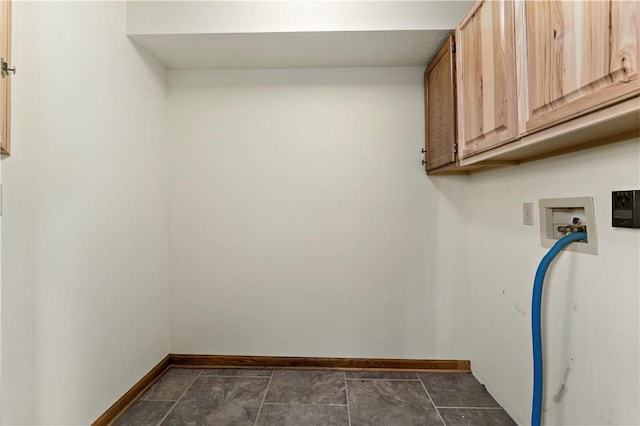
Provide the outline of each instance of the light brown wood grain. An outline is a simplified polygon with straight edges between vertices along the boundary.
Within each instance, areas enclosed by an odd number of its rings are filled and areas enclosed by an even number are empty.
[[[10,154],[11,94],[11,74],[0,79],[0,153],[6,155]],[[0,0],[0,56],[11,66],[11,0]]]
[[[526,20],[525,1],[519,0],[514,1],[514,8],[516,55],[517,96],[518,106],[518,134],[523,136],[526,132],[526,123],[529,111],[529,107],[527,99],[527,86],[528,76],[526,62],[526,50],[524,47],[526,44]]]
[[[453,34],[445,43],[430,64],[425,73],[425,103],[426,125],[426,170],[430,171],[456,162],[456,155],[454,151],[456,140],[455,82],[455,71],[454,54],[452,50],[454,39]]]
[[[483,108],[484,103],[483,94],[483,83],[482,66],[483,44],[481,41],[482,36],[480,18],[473,18],[469,23],[468,29],[464,34],[463,40],[460,47],[461,51],[465,53],[463,57],[465,66],[465,74],[469,77],[464,80],[465,108],[466,114],[463,116],[466,124],[465,129],[470,139],[475,139],[482,136],[484,119]]]
[[[610,69],[612,73],[616,78],[618,82],[626,83],[634,81],[638,87],[638,72],[640,56],[640,4],[636,1],[613,1],[611,7],[611,56]]]
[[[517,138],[519,134],[518,127],[518,104],[515,56],[515,33],[514,4],[512,0],[496,0],[494,1],[479,1],[471,8],[456,30],[457,46],[457,82],[458,140],[460,148],[460,158],[465,158],[501,145]]]
[[[525,10],[526,46],[526,60],[527,98],[526,132],[531,133],[560,123],[636,95],[640,92],[638,81],[638,61],[640,41],[640,32],[638,18],[640,6],[635,1],[552,1],[544,0],[526,2]]]
[[[448,174],[472,172],[511,162],[520,162],[619,141],[630,135],[637,135],[640,128],[640,91],[638,78],[640,35],[640,3],[633,1],[607,0],[601,1],[560,1],[540,0],[491,1],[477,0],[457,27],[456,35],[458,42],[456,60],[458,142],[461,149],[457,163],[431,171],[427,174]],[[511,90],[513,70],[509,49],[515,52],[515,90]],[[513,41],[508,23],[513,18]]]
[[[640,136],[640,97],[636,96],[604,108],[599,109],[537,132],[526,135],[512,142],[460,161],[460,167],[466,168],[472,165],[481,165],[487,162],[516,160],[520,162],[547,157],[555,154],[566,153],[625,140]]]

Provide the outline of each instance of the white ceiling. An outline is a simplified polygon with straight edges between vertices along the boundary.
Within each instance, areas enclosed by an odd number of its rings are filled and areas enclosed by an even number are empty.
[[[347,67],[425,66],[437,51],[451,31],[447,30],[418,30],[414,31],[365,31],[227,34],[131,35],[129,37],[153,55],[169,69],[231,69],[256,68]]]

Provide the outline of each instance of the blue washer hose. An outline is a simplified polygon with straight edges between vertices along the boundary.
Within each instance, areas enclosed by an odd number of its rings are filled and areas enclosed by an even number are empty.
[[[539,265],[535,275],[532,299],[532,331],[533,353],[534,372],[533,389],[533,396],[531,420],[531,426],[541,426],[541,421],[542,400],[543,386],[543,368],[541,324],[541,309],[543,285],[546,272],[552,261],[560,251],[571,243],[582,240],[587,240],[587,232],[576,232],[565,236],[556,242],[555,244],[543,258]]]

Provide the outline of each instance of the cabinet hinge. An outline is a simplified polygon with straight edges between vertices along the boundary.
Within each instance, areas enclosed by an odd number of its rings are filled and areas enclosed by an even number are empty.
[[[3,57],[0,61],[1,65],[1,69],[0,71],[3,79],[6,75],[7,77],[11,71],[15,76],[16,71],[16,67],[9,67],[8,63],[6,62],[4,58]]]
[[[452,53],[456,53],[456,44],[457,43],[453,42],[451,48]]]
[[[453,146],[453,151],[454,153],[458,153],[458,143],[454,143]]]

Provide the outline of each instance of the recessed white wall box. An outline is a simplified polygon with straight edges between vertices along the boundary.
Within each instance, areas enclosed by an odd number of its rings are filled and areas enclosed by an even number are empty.
[[[541,245],[544,247],[552,247],[556,241],[563,237],[567,228],[573,225],[586,227],[588,241],[584,242],[577,242],[568,246],[565,250],[597,255],[597,239],[593,197],[576,197],[574,198],[540,199],[539,203],[540,209],[540,223]]]

